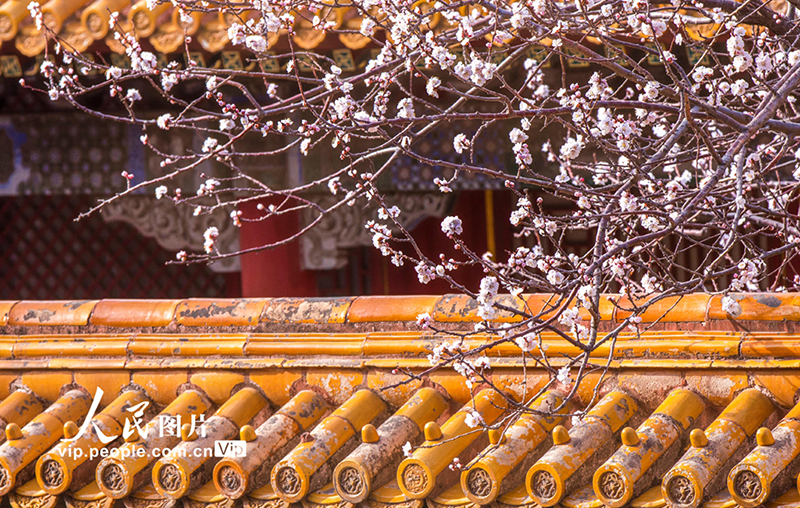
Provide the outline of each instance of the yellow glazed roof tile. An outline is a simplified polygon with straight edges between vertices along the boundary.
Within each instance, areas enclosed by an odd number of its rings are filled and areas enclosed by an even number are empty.
[[[777,294],[774,300],[743,296],[741,316],[719,316],[709,295],[692,295],[680,301],[666,301],[651,312],[667,322],[661,328],[621,334],[612,353],[607,344],[593,354],[590,365],[594,370],[575,387],[574,412],[591,410],[610,390],[619,390],[637,403],[629,422],[602,431],[605,421],[575,418],[533,426],[512,424],[505,435],[476,427],[474,445],[436,452],[436,429],[446,434],[458,425],[446,423],[470,406],[485,386],[468,386],[463,377],[449,368],[428,372],[431,349],[450,337],[415,327],[416,313],[430,312],[454,330],[473,328],[475,316],[467,298],[453,297],[228,300],[57,302],[8,302],[9,321],[0,332],[0,395],[12,405],[14,393],[26,393],[42,406],[6,431],[11,440],[0,446],[0,477],[7,474],[15,496],[35,497],[41,491],[15,472],[36,463],[72,427],[38,414],[73,413],[72,408],[54,408],[55,401],[76,390],[87,398],[102,389],[98,412],[131,390],[140,391],[153,406],[142,423],[148,423],[187,393],[203,401],[206,422],[222,407],[241,407],[231,402],[242,388],[256,391],[271,407],[245,423],[237,408],[213,425],[216,438],[262,444],[280,438],[286,442],[263,471],[256,471],[264,462],[236,458],[218,481],[234,482],[239,467],[252,482],[238,500],[253,508],[280,498],[270,482],[273,464],[291,465],[292,471],[273,471],[276,484],[284,494],[292,489],[293,474],[308,487],[298,499],[308,508],[342,503],[331,475],[357,447],[374,442],[386,447],[364,503],[367,508],[405,508],[475,506],[463,489],[497,488],[499,506],[533,506],[524,473],[547,452],[557,454],[570,442],[584,452],[568,459],[592,464],[582,483],[571,481],[557,505],[574,508],[598,508],[601,495],[621,493],[636,508],[659,508],[670,504],[670,482],[664,492],[659,478],[678,479],[694,456],[704,457],[702,478],[732,478],[733,490],[742,471],[730,457],[747,457],[770,447],[794,447],[778,437],[797,430],[795,420],[780,420],[795,404],[800,385],[800,336],[790,328],[759,327],[759,323],[790,323],[795,300]],[[472,349],[494,343],[486,352],[492,366],[485,375],[511,400],[532,397],[552,379],[552,374],[529,359],[523,365],[518,347],[493,336],[478,333],[465,341]],[[517,441],[536,450],[513,475],[499,467],[508,482],[470,474],[473,459],[481,455],[494,457],[489,439]],[[446,397],[450,408],[428,430],[408,428],[383,424],[422,388]],[[233,503],[208,480],[184,489],[165,461],[154,481],[177,482],[186,508]],[[279,418],[282,409],[304,390],[325,401],[316,421],[300,431],[290,416]],[[79,501],[109,502],[106,493],[95,482],[93,464],[62,498],[70,507]],[[33,421],[45,421],[59,437],[21,455],[12,446],[19,436],[37,436]],[[552,333],[542,337],[554,370],[566,365],[577,350]],[[695,479],[705,490],[695,496],[696,506],[723,508],[731,504],[715,494],[727,484]],[[435,484],[431,495],[417,500],[406,498],[396,481],[399,476],[410,489],[420,474]],[[209,448],[212,442],[189,434],[159,443],[169,449]],[[797,475],[776,458],[771,464],[785,472],[760,472],[757,460],[750,462],[763,490],[773,488],[770,474]],[[602,320],[622,320],[627,303],[606,295]],[[633,475],[603,465],[635,459],[650,469]],[[775,491],[768,508],[794,508],[798,497]],[[525,295],[529,312],[542,312],[552,295]],[[399,467],[406,441],[413,457],[424,457],[416,471]],[[164,502],[154,489],[135,487],[129,495],[145,501]],[[741,401],[745,395],[768,400],[772,416]],[[176,468],[210,474],[213,468],[202,461]],[[589,482],[597,470],[619,474],[593,485]],[[444,442],[458,442],[467,426],[461,424]],[[422,436],[433,438],[432,452],[420,453]],[[322,452],[320,440],[328,435],[337,448]],[[370,402],[356,404],[350,400],[366,389]],[[20,467],[9,462],[11,456],[23,456],[26,464]],[[336,485],[352,485],[359,480],[350,474]],[[507,399],[498,396],[492,410],[498,412]],[[735,320],[748,326],[739,329],[728,326]],[[750,436],[758,429],[760,449]],[[665,450],[645,457],[640,451]],[[763,444],[771,434],[775,444]]]
[[[101,300],[95,307],[91,316],[91,324],[97,326],[122,327],[165,327],[171,324],[175,316],[175,310],[180,302],[179,300]]]
[[[286,404],[296,382],[302,386],[316,387],[337,404],[344,404],[365,383],[376,394],[382,394],[382,389],[395,384],[399,378],[369,374],[369,383],[355,372],[333,369],[313,371],[313,375],[298,371],[290,378],[285,377],[286,372],[279,368],[261,374],[257,371],[240,373],[217,371],[196,372],[192,374],[185,372],[137,371],[132,376],[133,389],[144,390],[149,398],[163,406],[172,403],[186,389],[198,389],[209,394],[217,407],[224,405],[236,392],[237,386],[252,385],[260,388],[285,390],[286,397],[270,397],[276,408]],[[709,387],[695,386],[689,379],[689,388],[697,388],[698,394],[712,400],[716,397],[715,405],[698,405],[696,411],[709,411],[707,416],[699,419],[698,414],[691,413],[688,406],[702,400],[698,395],[692,394],[692,402],[673,393],[668,397],[673,403],[666,402],[658,408],[644,409],[648,413],[654,410],[653,425],[674,425],[668,422],[688,421],[677,428],[682,432],[688,432],[695,420],[705,426],[728,405],[739,391],[732,387],[726,395]],[[100,387],[115,391],[125,384],[128,378],[105,384],[102,376],[93,378],[89,384],[82,374],[75,376],[68,371],[62,370],[57,372],[45,371],[23,374],[20,379],[21,384],[46,400],[52,402],[59,397],[62,388],[76,382],[88,389]],[[445,393],[454,399],[454,403],[471,404],[470,392],[460,393],[464,385],[457,374],[442,372],[429,376],[432,382],[442,390],[438,393]],[[470,503],[459,485],[442,488],[431,502],[438,506],[460,506]],[[634,498],[631,505],[643,508],[659,508],[665,504],[657,485],[650,485],[645,493]],[[584,489],[573,490],[562,502],[562,506],[593,507],[597,501],[592,491]],[[312,504],[330,504],[337,494],[329,488],[323,487],[318,490],[309,490],[307,501]],[[190,494],[193,501],[209,503],[221,501],[220,493],[206,484],[200,490]],[[391,486],[380,489],[376,487],[374,500],[385,503],[406,502],[397,488],[393,496],[382,493]],[[249,494],[253,500],[272,498],[268,484],[262,484]],[[391,401],[392,407],[397,407],[414,394],[419,387],[413,387],[401,394],[397,393]],[[480,451],[479,446],[461,457],[463,464]],[[520,504],[509,497],[514,494],[508,490],[506,496],[500,498],[503,503]],[[148,490],[134,489],[131,495],[141,499]],[[671,467],[680,456],[671,455],[663,467]],[[524,491],[519,491],[519,485],[512,485],[520,499],[526,498]],[[649,432],[646,427],[640,427],[638,432],[641,440]],[[788,497],[774,506],[792,506]],[[330,432],[353,432],[333,425]],[[695,378],[711,377],[712,371],[698,373]],[[665,423],[658,419],[661,412],[671,417]],[[2,460],[5,448],[0,447],[0,468],[4,467]],[[391,431],[387,434],[380,435],[379,439],[390,439]],[[620,388],[625,391],[628,381],[622,381]],[[678,387],[676,390],[691,394],[690,390]],[[667,439],[667,433],[651,439]],[[269,428],[269,420],[262,420],[265,429]],[[505,376],[513,377],[513,370],[507,370]],[[753,432],[757,425],[756,421],[754,426],[750,426],[748,432]],[[720,436],[732,431],[722,429]],[[755,391],[758,396],[766,399],[761,392]],[[202,489],[208,490],[209,496],[204,495]],[[707,432],[712,437],[712,425]],[[517,439],[532,439],[521,435]],[[582,423],[573,421],[571,427]],[[617,453],[622,453],[623,448],[617,448]],[[742,375],[732,372],[733,377]],[[771,387],[776,383],[765,383]],[[180,441],[169,446],[177,446]],[[710,507],[714,499],[709,499]],[[38,411],[42,410],[47,406],[42,406]],[[359,443],[360,437],[354,437]],[[19,493],[27,492],[24,488]],[[100,496],[95,492],[94,497]]]
[[[261,319],[265,323],[314,324],[340,324],[345,323],[348,309],[355,298],[278,298],[270,300],[267,304]]]
[[[18,301],[0,301],[0,326],[3,326],[7,324],[9,314],[12,308]]]
[[[88,324],[90,314],[98,301],[21,301],[12,307],[8,315],[8,324],[20,326],[84,326]]]
[[[253,326],[258,324],[260,317],[266,306],[266,300],[260,299],[231,299],[225,300],[191,299],[179,303],[176,310],[176,322],[181,325],[188,326],[218,327],[229,326]]]
[[[354,300],[347,314],[347,321],[351,323],[386,321],[414,321],[418,315],[426,312],[432,314],[435,306],[441,297],[437,296],[386,296],[382,297],[359,297]]]

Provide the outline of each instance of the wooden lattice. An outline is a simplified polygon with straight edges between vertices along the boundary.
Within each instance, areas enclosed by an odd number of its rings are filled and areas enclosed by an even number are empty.
[[[90,196],[29,196],[0,198],[0,299],[46,299],[145,298],[179,298],[207,296],[239,296],[238,273],[228,274],[213,273],[205,265],[164,265],[167,261],[175,259],[175,253],[163,249],[154,240],[140,236],[133,227],[122,223],[105,223],[99,215],[75,222],[74,218],[96,200]]]

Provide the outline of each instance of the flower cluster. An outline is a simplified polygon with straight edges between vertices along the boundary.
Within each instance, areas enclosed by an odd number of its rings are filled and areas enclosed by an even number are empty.
[[[210,253],[213,251],[216,241],[219,236],[219,231],[217,227],[212,226],[207,229],[206,230],[203,235],[204,239],[204,249],[206,253]]]
[[[462,224],[461,220],[456,216],[447,216],[441,223],[441,230],[449,237],[461,235],[463,231]]]
[[[487,276],[482,279],[480,285],[480,290],[477,299],[478,305],[478,316],[485,320],[492,320],[496,315],[496,310],[493,306],[494,299],[497,295],[499,287],[497,278],[492,276]]]

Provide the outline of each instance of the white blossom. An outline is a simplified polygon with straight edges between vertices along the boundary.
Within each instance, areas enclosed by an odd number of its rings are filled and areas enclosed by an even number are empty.
[[[752,56],[748,53],[744,53],[734,57],[732,64],[736,72],[743,72],[747,70],[752,66],[753,62]]]
[[[205,153],[209,153],[215,150],[218,145],[218,140],[214,138],[210,137],[209,137],[205,139],[202,147],[202,151]]]
[[[462,234],[463,231],[461,219],[456,216],[449,216],[442,220],[441,225],[441,230],[448,236],[456,236]]]
[[[441,85],[441,81],[438,77],[432,76],[428,81],[426,85],[426,91],[428,95],[438,98],[439,96],[437,89]]]
[[[769,74],[774,68],[774,62],[771,56],[767,53],[761,53],[755,58],[756,68],[756,72],[761,75]]]
[[[352,98],[348,96],[338,97],[333,103],[333,107],[336,114],[338,118],[343,119],[349,116],[351,111],[356,107],[356,103]]]
[[[339,183],[340,178],[337,176],[338,177],[334,177],[329,180],[327,186],[331,193],[335,195],[341,187],[340,181]]]
[[[412,100],[409,98],[403,98],[398,104],[398,109],[397,118],[415,118],[415,113]]]
[[[517,128],[513,128],[509,135],[510,140],[515,144],[524,143],[528,138],[527,134]]]
[[[624,212],[633,212],[637,210],[638,206],[638,201],[636,197],[632,195],[627,192],[623,192],[619,199],[620,209]]]
[[[580,153],[583,147],[583,139],[581,135],[579,135],[575,138],[569,137],[561,148],[560,151],[561,156],[568,160],[576,159]]]
[[[158,117],[156,122],[159,128],[164,129],[164,130],[169,129],[169,126],[172,119],[171,115],[167,113],[162,115]]]
[[[558,321],[563,325],[571,328],[576,324],[581,321],[580,311],[578,307],[573,307],[564,310],[559,317]]]
[[[439,191],[443,193],[448,193],[452,192],[452,190],[449,186],[449,182],[440,178],[436,177],[435,179],[434,177],[433,183],[439,187]]]
[[[227,32],[228,38],[233,45],[241,45],[244,41],[247,34],[247,30],[245,26],[241,24],[235,22],[228,28]]]
[[[577,294],[577,298],[586,309],[591,308],[592,300],[596,294],[595,288],[591,285],[582,285],[578,290]],[[576,321],[573,319],[569,319],[573,322]]]
[[[219,180],[213,178],[209,178],[203,183],[199,187],[196,194],[199,196],[208,194],[215,190],[220,184]],[[197,210],[199,214],[199,206]]]
[[[465,412],[466,412],[464,423],[470,428],[475,428],[481,426],[485,424],[483,417],[476,410],[472,408],[468,408]]]
[[[141,95],[137,89],[133,88],[129,89],[128,88],[125,98],[127,101],[132,102],[137,101],[142,99]]]
[[[27,6],[27,10],[29,11],[31,16],[34,20],[37,31],[41,31],[43,27],[43,15],[40,4],[35,1],[31,1]]]
[[[263,53],[267,51],[268,47],[268,43],[265,37],[258,35],[250,35],[245,38],[245,46],[255,53]]]
[[[120,68],[114,66],[110,66],[106,71],[106,78],[109,79],[118,79],[122,76],[123,72]],[[42,65],[44,69],[44,62]]]
[[[425,312],[417,315],[416,319],[417,325],[423,328],[423,329],[427,329],[430,325],[432,321],[432,317],[429,313]]]
[[[757,291],[758,287],[756,281],[762,269],[761,263],[745,258],[738,263],[737,268],[740,270],[734,276],[734,280],[730,283],[729,288],[734,291],[745,291],[743,290]]]
[[[477,299],[479,305],[477,311],[478,316],[485,320],[492,320],[496,315],[496,311],[493,306],[493,301],[497,294],[499,288],[499,284],[497,278],[492,276],[488,276],[481,279],[480,290]]]
[[[139,71],[143,73],[151,73],[157,68],[157,58],[153,53],[145,51],[139,52],[141,53],[135,52],[131,55],[131,68],[136,71]]]
[[[533,160],[528,147],[527,143],[518,143],[513,145],[512,150],[515,155],[515,160],[518,165],[523,166],[529,166],[532,164]]]
[[[311,144],[311,140],[310,138],[306,138],[301,142],[300,147],[301,153],[304,155],[308,155],[308,152]]]
[[[652,293],[661,290],[661,286],[657,281],[655,277],[653,277],[646,273],[643,276],[641,280],[641,284],[646,293]]]
[[[373,19],[367,16],[364,16],[359,30],[361,34],[368,37],[372,36],[377,25],[376,24]]]
[[[647,37],[651,37],[655,36],[657,38],[664,34],[666,31],[667,27],[666,23],[660,20],[652,19],[650,24],[643,24],[641,28],[643,34]]]
[[[734,82],[731,86],[731,92],[736,96],[740,96],[744,94],[747,90],[749,88],[749,84],[743,79],[739,79]]]
[[[742,309],[739,303],[733,298],[729,296],[724,296],[721,301],[722,310],[731,315],[735,317],[741,314]]]
[[[561,272],[551,269],[547,274],[547,279],[552,285],[557,286],[561,284],[564,280],[564,276]]]
[[[241,227],[241,221],[242,211],[238,210],[232,210],[229,215],[232,220],[233,225],[236,227]]]
[[[161,80],[162,88],[166,91],[170,91],[179,81],[179,77],[177,73],[163,72],[161,75]]]
[[[556,377],[557,381],[563,384],[568,384],[571,382],[570,373],[570,368],[568,365],[559,369]]]
[[[468,64],[459,61],[454,68],[454,73],[460,78],[465,81],[469,81],[478,86],[484,86],[488,81],[492,79],[497,68],[496,64],[484,61],[480,55],[473,53]]]
[[[536,347],[538,343],[537,337],[533,333],[529,333],[517,337],[514,341],[517,346],[524,352],[529,352],[533,351]]]
[[[492,276],[487,276],[482,279],[480,285],[480,289],[478,297],[478,301],[481,303],[490,303],[494,298],[497,294],[498,288],[499,290],[499,285],[496,277]]]
[[[417,274],[419,282],[425,284],[429,283],[435,276],[434,272],[428,264],[421,262],[415,266],[415,270]]]
[[[216,240],[219,235],[219,231],[217,227],[211,226],[204,233],[204,248],[205,252],[210,254],[214,247]]]
[[[662,228],[661,224],[658,219],[654,216],[650,215],[646,215],[641,218],[641,223],[643,227],[649,231],[654,232],[659,230]]]
[[[374,247],[379,250],[383,256],[389,256],[391,253],[391,249],[389,248],[388,241],[392,236],[391,232],[386,225],[376,223],[373,221],[368,221],[365,227],[373,233],[372,242]]]
[[[459,132],[454,138],[453,143],[454,149],[459,155],[470,148],[470,143],[468,139],[465,134]]]
[[[400,209],[395,205],[387,209],[382,207],[378,211],[378,215],[379,219],[384,220],[391,218],[397,218],[400,214]]]
[[[645,98],[651,101],[656,100],[659,96],[659,84],[653,81],[649,81],[644,88]]]
[[[491,364],[489,358],[484,355],[477,358],[470,360],[466,361],[470,363],[474,370],[479,371],[486,370],[491,368]]]

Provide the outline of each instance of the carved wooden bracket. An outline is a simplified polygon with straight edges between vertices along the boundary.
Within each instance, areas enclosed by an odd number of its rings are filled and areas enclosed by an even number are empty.
[[[364,226],[368,220],[377,220],[377,206],[371,202],[366,207],[360,202],[352,206],[344,206],[337,209],[301,238],[301,261],[303,269],[320,270],[338,269],[345,266],[347,262],[343,249],[359,246],[368,246],[372,244],[372,235]],[[437,193],[388,193],[385,198],[387,206],[397,206],[401,209],[400,221],[408,229],[412,229],[422,220],[428,217],[444,217],[449,207],[451,195]],[[322,199],[319,204],[326,209],[338,201],[333,195]],[[303,220],[308,225],[315,217],[315,211],[306,210]]]
[[[218,227],[219,233],[216,244],[220,252],[227,253],[239,251],[239,229],[233,225],[228,213],[220,208],[212,214],[204,214],[194,217],[192,208],[187,206],[177,206],[169,199],[158,200],[150,196],[128,196],[111,202],[103,208],[101,215],[106,222],[122,221],[132,225],[143,236],[155,239],[162,248],[175,251],[183,249],[199,252],[203,251],[203,233],[211,226]],[[208,266],[212,271],[220,273],[241,271],[240,258],[234,257],[216,261]]]

